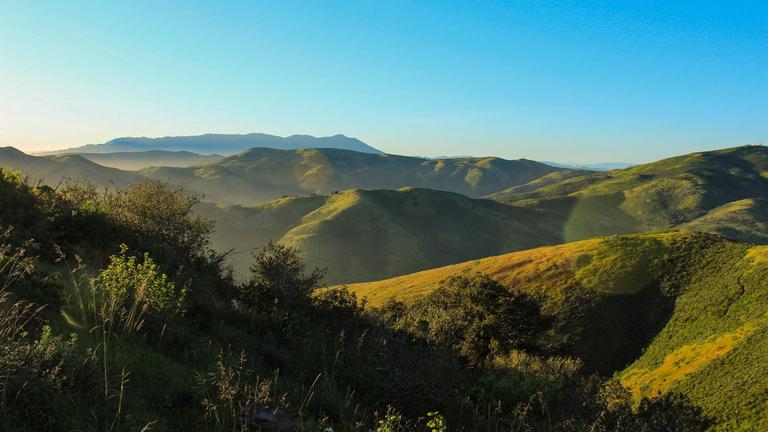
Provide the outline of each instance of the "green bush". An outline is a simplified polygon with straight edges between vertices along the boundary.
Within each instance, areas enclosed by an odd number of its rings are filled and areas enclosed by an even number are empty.
[[[413,334],[430,342],[452,348],[472,364],[479,364],[491,356],[504,354],[515,348],[530,350],[536,350],[550,323],[541,313],[539,304],[528,295],[511,290],[485,275],[476,274],[471,276],[457,276],[444,280],[438,288],[411,306],[401,321],[401,325]]]
[[[136,257],[127,254],[128,248],[123,244],[120,248],[120,253],[110,257],[108,266],[99,275],[95,282],[106,293],[120,303],[136,301],[146,305],[148,309],[160,312],[173,312],[181,309],[187,293],[185,288],[178,289],[168,279],[167,275],[160,272],[158,267],[148,253],[144,254],[142,262],[138,262]]]
[[[241,287],[241,298],[249,305],[269,308],[275,305],[281,305],[286,308],[297,304],[304,304],[309,299],[308,295],[313,291],[322,286],[324,272],[318,269],[305,274],[305,263],[297,249],[271,242],[254,256],[254,263],[251,267],[251,279]]]

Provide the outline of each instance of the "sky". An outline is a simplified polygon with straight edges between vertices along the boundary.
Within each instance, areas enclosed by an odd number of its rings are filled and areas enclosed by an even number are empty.
[[[425,156],[470,155],[572,162],[642,162],[682,153],[755,143],[768,145],[768,2],[762,1],[484,1],[224,1],[0,1],[0,146],[13,146],[31,152],[99,143],[121,136],[169,136],[208,133],[268,133],[354,136],[388,153]]]

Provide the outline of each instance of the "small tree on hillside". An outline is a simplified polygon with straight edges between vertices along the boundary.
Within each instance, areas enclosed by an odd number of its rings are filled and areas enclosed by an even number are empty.
[[[471,363],[478,363],[492,355],[499,355],[507,353],[513,349],[536,350],[541,335],[550,326],[550,321],[542,316],[538,303],[526,294],[511,290],[486,275],[477,274],[469,276],[452,277],[443,281],[437,289],[413,305],[403,319],[405,328],[433,343],[446,345],[456,350]]]
[[[104,200],[104,207],[106,212],[112,219],[138,237],[140,249],[155,249],[159,247],[171,250],[185,258],[204,255],[207,250],[210,234],[213,228],[212,222],[193,214],[192,209],[200,201],[200,197],[187,194],[181,186],[171,189],[163,183],[155,181],[146,181],[135,184],[128,188],[106,193]]]
[[[250,269],[251,278],[242,288],[242,298],[248,305],[275,305],[290,306],[300,302],[308,301],[310,293],[322,285],[324,271],[316,269],[308,273],[305,272],[306,264],[297,249],[272,242],[269,242],[267,246],[253,256],[255,261]]]

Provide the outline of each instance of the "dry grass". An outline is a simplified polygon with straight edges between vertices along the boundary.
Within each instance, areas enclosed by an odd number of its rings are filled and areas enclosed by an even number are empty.
[[[673,243],[691,234],[681,232],[666,232],[653,234],[592,239],[555,246],[543,247],[470,261],[383,280],[346,285],[360,298],[367,298],[370,305],[375,306],[380,305],[390,298],[406,302],[412,302],[434,290],[440,281],[452,276],[477,272],[484,273],[504,284],[531,293],[542,293],[551,298],[559,298],[563,288],[576,283],[587,289],[610,293],[631,293],[640,290],[651,280],[655,260],[664,255],[665,250]]]
[[[639,400],[643,397],[654,397],[665,393],[673,387],[717,359],[726,355],[740,343],[766,324],[765,318],[760,320],[748,322],[730,332],[714,335],[697,344],[684,345],[666,356],[661,364],[656,368],[637,368],[629,369],[621,378],[622,383],[630,389],[635,399]]]
[[[758,266],[763,264],[768,263],[768,246],[755,246],[750,249],[745,256],[745,259],[750,260],[754,266]]]

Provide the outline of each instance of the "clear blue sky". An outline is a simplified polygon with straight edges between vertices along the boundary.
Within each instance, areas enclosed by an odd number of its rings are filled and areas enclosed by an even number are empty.
[[[214,132],[330,135],[343,132],[391,153],[419,155],[493,155],[576,162],[619,161],[638,162],[686,152],[753,143],[768,143],[768,1],[726,1],[535,1],[525,2],[377,1],[239,1],[0,1],[0,143],[31,151],[100,142],[119,136],[164,136]]]

